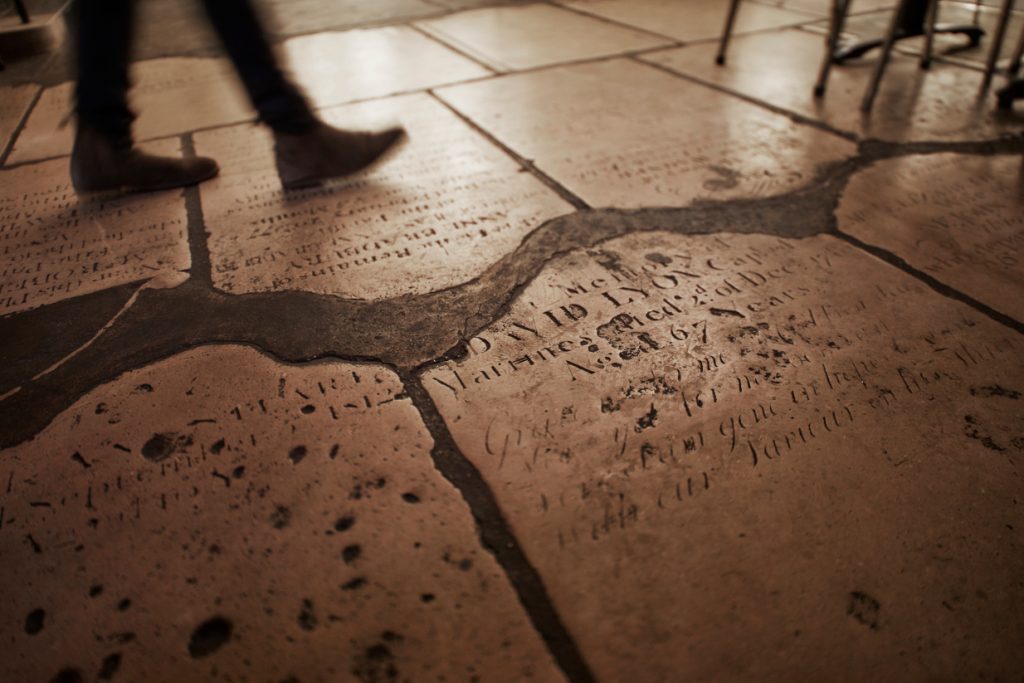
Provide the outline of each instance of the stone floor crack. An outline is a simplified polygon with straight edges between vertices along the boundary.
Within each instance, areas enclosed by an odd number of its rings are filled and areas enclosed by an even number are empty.
[[[435,441],[431,453],[437,469],[463,496],[476,522],[481,542],[494,556],[511,583],[531,620],[551,654],[571,683],[587,683],[595,680],[594,676],[556,610],[538,572],[529,561],[503,515],[493,494],[477,468],[460,451],[427,391],[423,387],[418,377],[400,372],[406,390]]]

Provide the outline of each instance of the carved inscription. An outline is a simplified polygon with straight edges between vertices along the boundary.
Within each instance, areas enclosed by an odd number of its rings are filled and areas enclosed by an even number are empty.
[[[1024,279],[1024,189],[1020,156],[974,156],[945,154],[903,157],[880,162],[853,178],[845,191],[838,212],[840,230],[893,252],[918,269],[1017,319],[1024,320],[1024,299],[1019,288]]]
[[[960,486],[968,471],[1005,495],[1020,484],[1012,463],[1024,453],[1020,403],[994,394],[1018,396],[1024,383],[1019,335],[933,293],[922,284],[830,237],[790,240],[771,237],[629,236],[551,264],[524,292],[504,319],[467,341],[467,357],[426,371],[422,378],[463,452],[482,470],[598,674],[615,681],[639,672],[650,681],[709,675],[728,665],[761,670],[760,654],[783,645],[763,630],[764,620],[780,619],[808,634],[808,615],[831,608],[829,591],[838,589],[835,620],[818,624],[808,642],[826,652],[845,649],[846,596],[859,580],[889,581],[886,590],[924,590],[892,575],[897,568],[925,567],[933,560],[919,549],[894,549],[864,570],[862,552],[842,539],[867,533],[913,534],[918,525],[932,525],[932,534],[964,533],[977,519],[948,520],[946,504],[968,505],[978,491]],[[965,567],[974,551],[956,542],[946,549],[953,567]],[[932,589],[949,590],[959,580],[957,570],[934,575]],[[831,564],[820,569],[798,558],[808,551]],[[692,637],[702,644],[697,652],[678,647]],[[751,642],[751,652],[736,654],[735,642]],[[864,496],[870,496],[873,514],[863,515]],[[785,604],[773,600],[770,589],[787,595]],[[945,501],[929,500],[924,491],[940,492]],[[767,583],[756,577],[765,570],[775,579]],[[1001,512],[1022,518],[1010,505]]]
[[[395,374],[375,366],[327,363],[285,367],[248,348],[228,346],[198,349],[129,374],[88,394],[30,442],[0,453],[0,546],[7,578],[0,587],[5,609],[0,631],[8,655],[0,663],[0,678],[6,681],[65,680],[58,671],[78,671],[86,681],[117,653],[123,680],[207,680],[213,678],[285,680],[463,680],[468,670],[489,681],[563,680],[494,558],[479,546],[473,521],[462,498],[431,464],[430,437]]]
[[[23,166],[0,173],[0,314],[12,313],[99,290],[190,268],[184,200],[180,191],[117,198],[105,201],[78,198],[70,184],[66,159]],[[147,147],[161,153],[177,153],[177,145],[168,141]]]
[[[432,291],[468,280],[511,251],[535,228],[546,220],[572,211],[572,207],[430,97],[417,95],[329,110],[327,119],[347,128],[372,128],[398,114],[409,131],[410,141],[382,166],[366,174],[320,189],[283,194],[273,163],[269,135],[247,126],[196,135],[198,151],[218,156],[224,165],[224,176],[201,187],[213,264],[215,286],[235,293],[295,289],[369,299]]]
[[[622,59],[606,62],[562,67],[439,89],[439,95],[590,204],[616,207],[682,206],[703,198],[723,199],[781,194],[810,182],[819,164],[840,159],[855,152],[852,143],[697,84],[680,80],[653,68]],[[506,115],[511,108],[518,112],[514,117]]]

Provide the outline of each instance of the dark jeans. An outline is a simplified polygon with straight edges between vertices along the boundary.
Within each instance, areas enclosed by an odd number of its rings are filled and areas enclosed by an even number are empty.
[[[135,0],[76,0],[78,77],[76,95],[78,120],[115,139],[129,140],[134,115],[128,105],[127,93],[130,86],[129,67],[134,21]],[[258,17],[249,0],[202,0],[205,10],[244,84],[261,120],[275,130],[281,132],[300,133],[310,129],[317,122],[310,106],[300,92],[287,78],[278,65]]]

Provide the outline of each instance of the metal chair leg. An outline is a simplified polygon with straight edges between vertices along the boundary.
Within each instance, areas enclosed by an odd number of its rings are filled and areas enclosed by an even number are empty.
[[[1022,60],[1024,57],[1024,28],[1022,28],[1021,35],[1007,67],[1007,72],[1012,76],[1016,76],[1020,69]]]
[[[871,109],[894,46],[900,17],[904,10],[906,5],[910,0],[900,0],[894,12],[882,45],[882,50],[861,104],[861,110],[868,113]]]
[[[839,40],[849,8],[849,0],[832,0],[829,32],[826,38],[826,51],[822,61],[817,82],[814,88],[814,97],[820,97],[824,95],[831,69],[838,46]]]
[[[986,63],[985,71],[981,89],[986,90],[990,85],[1002,47],[1007,27],[1013,6],[1015,0],[1004,0],[997,27]]]
[[[934,39],[938,10],[938,0],[927,0],[928,3],[925,20],[925,26],[926,34],[924,52],[920,61],[920,68],[925,69],[930,68],[933,52]]]
[[[718,65],[725,65],[727,47],[730,40],[739,6],[741,0],[730,0],[730,4],[723,33],[720,40],[719,50],[715,60]]]

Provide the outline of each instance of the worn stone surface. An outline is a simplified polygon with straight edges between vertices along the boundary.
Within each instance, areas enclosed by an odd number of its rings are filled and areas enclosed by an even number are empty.
[[[0,301],[0,315],[28,309],[84,294],[187,269],[190,265],[184,197],[180,190],[104,199],[79,198],[73,191],[68,174],[67,159],[42,162],[0,171]],[[151,151],[168,154],[177,153],[177,142],[168,140],[145,146]]]
[[[683,2],[672,0],[576,0],[563,4],[594,15],[670,37],[683,42],[688,42],[716,39],[720,37],[725,22],[728,3],[715,0],[690,0]],[[818,19],[818,15],[750,2],[743,2],[734,26],[734,35],[767,29],[794,25]]]
[[[1024,131],[1024,114],[997,112],[991,93],[979,94],[982,75],[978,72],[946,64],[936,64],[928,71],[921,70],[916,59],[894,53],[871,113],[863,116],[859,107],[874,66],[873,62],[853,63],[832,69],[827,91],[823,98],[815,98],[812,92],[824,49],[823,37],[801,30],[788,30],[737,37],[731,44],[728,63],[723,66],[714,65],[715,45],[698,45],[644,55],[643,59],[729,89],[863,137],[895,141],[962,140],[985,140]]]
[[[632,30],[553,6],[535,4],[533,5],[498,7],[458,13],[418,23],[419,27],[499,71],[510,71],[627,52],[665,45],[668,41],[648,33]]]
[[[225,124],[252,118],[253,113],[229,63],[220,59],[171,57],[134,63],[132,69],[133,88],[129,92],[131,106],[138,117],[133,128],[136,139],[141,140],[178,134],[198,128]],[[71,113],[73,106],[73,83],[66,83],[45,89],[33,110],[24,129],[15,142],[9,161],[20,162],[70,154],[75,126]]]
[[[467,281],[516,248],[527,234],[548,219],[571,212],[574,208],[430,96],[409,95],[325,111],[326,120],[348,129],[372,129],[397,118],[408,128],[410,139],[384,166],[322,189],[283,193],[274,165],[269,134],[248,125],[196,135],[197,150],[222,159],[223,176],[200,187],[208,231],[215,287],[234,293],[296,289],[363,299],[376,299],[437,290]]]
[[[1020,336],[864,253],[827,235],[797,240],[763,236],[678,236],[632,235],[554,261],[520,294],[507,315],[469,341],[469,357],[427,370],[422,378],[463,453],[480,469],[599,680],[831,680],[1013,677],[1020,666],[1014,645],[1024,633],[1020,493],[1024,435],[1020,420],[1023,374]]]
[[[283,43],[283,52],[295,67],[295,78],[317,105],[321,107],[422,89],[488,75],[486,69],[407,26],[397,26],[372,29],[321,33],[291,39]]]
[[[818,166],[855,153],[853,144],[737,99],[626,59],[567,66],[440,89],[439,95],[592,206],[682,206],[699,199],[722,199],[780,194],[810,182]]]
[[[8,146],[16,128],[20,124],[39,88],[33,85],[14,86],[0,87],[0,155]]]
[[[0,666],[3,680],[49,680],[61,670],[78,670],[84,681],[113,668],[119,680],[471,680],[562,680],[491,555],[480,548],[466,504],[431,465],[431,440],[396,376],[380,367],[326,362],[297,367],[278,364],[248,347],[227,346],[197,349],[124,376],[88,394],[31,441],[1,453],[3,523],[0,532],[6,576],[0,595],[5,605],[0,633],[7,654]]]
[[[837,210],[839,229],[873,245],[880,246],[902,258],[912,266],[1018,320],[1024,320],[1024,300],[1020,291],[1024,276],[1024,170],[1019,155],[975,157],[945,154],[903,157],[879,162],[851,179]]]

